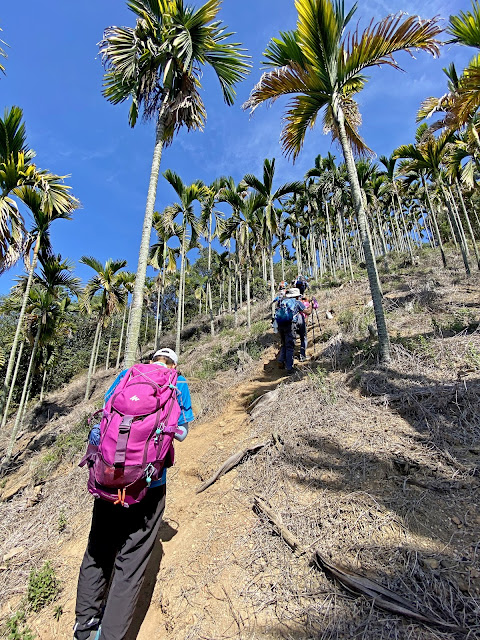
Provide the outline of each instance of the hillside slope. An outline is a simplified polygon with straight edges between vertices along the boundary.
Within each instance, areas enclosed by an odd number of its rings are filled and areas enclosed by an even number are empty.
[[[166,515],[129,640],[157,637],[179,640],[234,638],[367,638],[460,638],[466,635],[448,627],[425,625],[373,606],[370,597],[359,597],[308,561],[315,548],[332,562],[374,580],[403,597],[424,614],[468,630],[469,638],[480,637],[478,541],[480,537],[479,482],[480,301],[477,275],[467,279],[458,271],[443,272],[425,261],[416,269],[384,276],[389,328],[393,339],[393,361],[386,367],[377,367],[367,329],[372,320],[367,286],[364,281],[318,292],[319,313],[310,332],[309,362],[300,364],[298,374],[287,379],[275,365],[275,335],[258,336],[266,347],[257,361],[240,348],[235,368],[218,372],[203,364],[213,349],[219,362],[227,362],[238,336],[225,331],[215,341],[207,338],[188,346],[184,359],[200,418],[184,443],[177,446],[177,465],[169,473]],[[47,401],[58,409],[36,434],[25,433],[17,443],[20,452],[30,440],[30,453],[18,456],[19,468],[8,477],[1,494],[0,587],[2,621],[21,606],[31,566],[39,567],[47,557],[53,563],[62,588],[54,603],[28,616],[28,625],[40,640],[71,638],[77,573],[88,535],[91,501],[85,489],[85,472],[74,465],[80,454],[71,440],[84,438],[83,416],[98,403],[114,372],[97,373],[95,402],[81,402],[82,378]],[[254,495],[261,496],[299,540],[306,553],[296,555],[275,531],[270,521],[252,510]],[[260,453],[247,459],[201,494],[194,492],[231,454],[254,444],[271,442]],[[334,311],[332,320],[324,318],[327,308]],[[51,435],[63,431],[63,441]]]

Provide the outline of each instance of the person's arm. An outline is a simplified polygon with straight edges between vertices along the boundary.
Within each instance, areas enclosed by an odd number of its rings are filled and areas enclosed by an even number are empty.
[[[177,397],[181,412],[178,423],[178,428],[183,433],[175,435],[175,439],[182,442],[188,434],[190,423],[193,422],[194,418],[191,401],[191,397],[187,381],[183,376],[178,376],[177,383],[178,395]]]
[[[113,394],[115,389],[119,383],[125,375],[127,373],[128,369],[126,369],[121,372],[118,375],[106,393],[104,399],[104,405],[106,404]]]

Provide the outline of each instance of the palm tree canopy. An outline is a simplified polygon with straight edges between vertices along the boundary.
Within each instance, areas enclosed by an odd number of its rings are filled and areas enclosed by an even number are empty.
[[[31,246],[31,237],[48,233],[48,227],[51,221],[59,217],[69,218],[73,210],[79,207],[79,201],[70,194],[70,187],[64,184],[64,178],[43,170],[38,169],[32,161],[36,153],[28,148],[22,110],[16,106],[5,110],[4,117],[0,119],[0,273],[14,265],[20,257],[26,253]],[[17,200],[31,210],[34,221],[29,240],[24,219],[17,204]]]
[[[281,32],[280,37],[272,39],[264,53],[265,65],[268,69],[254,88],[244,107],[254,110],[263,102],[272,103],[281,96],[293,96],[287,106],[285,124],[281,136],[284,152],[295,159],[302,147],[307,130],[315,125],[319,112],[325,108],[323,122],[324,130],[331,132],[335,140],[339,138],[333,115],[333,104],[338,103],[344,112],[346,132],[356,153],[368,153],[369,149],[359,135],[358,131],[361,121],[358,106],[353,96],[363,88],[367,80],[364,71],[368,68],[386,64],[400,70],[394,56],[396,52],[423,49],[434,55],[439,53],[437,36],[441,33],[436,17],[430,20],[420,20],[417,16],[391,15],[376,23],[371,22],[365,31],[345,34],[345,29],[356,11],[357,4],[346,14],[343,0],[295,0],[298,13],[297,29],[291,32]]]
[[[91,311],[91,302],[94,296],[98,293],[102,293],[102,302],[100,310],[100,316],[106,319],[115,312],[123,308],[127,301],[128,295],[128,291],[124,284],[124,276],[118,271],[127,265],[127,260],[118,260],[108,259],[104,265],[93,257],[83,256],[79,262],[93,268],[97,273],[94,277],[90,279],[85,288],[80,299],[80,306],[89,312]]]
[[[130,126],[135,126],[141,108],[145,119],[156,116],[162,103],[166,100],[168,109],[165,125],[164,142],[169,143],[177,131],[184,125],[189,129],[202,129],[206,116],[205,108],[200,94],[202,67],[207,64],[212,67],[218,78],[225,101],[229,105],[233,104],[235,96],[235,85],[246,77],[250,66],[238,43],[227,41],[233,33],[227,32],[221,21],[215,20],[221,5],[221,0],[209,0],[197,10],[184,5],[183,0],[129,0],[127,4],[137,18],[135,27],[111,27],[105,30],[104,37],[100,44],[100,50],[106,70],[103,94],[114,105],[131,98],[132,102],[129,114]]]
[[[450,16],[447,32],[452,35],[452,39],[448,42],[462,44],[480,49],[480,2],[477,0],[472,0],[472,11],[460,12],[459,14]]]

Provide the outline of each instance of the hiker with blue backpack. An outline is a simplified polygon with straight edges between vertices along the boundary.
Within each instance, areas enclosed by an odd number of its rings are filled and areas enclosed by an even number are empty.
[[[157,537],[165,506],[166,488],[166,469],[174,463],[173,439],[182,441],[188,433],[189,424],[194,420],[187,380],[176,371],[178,357],[172,349],[164,348],[156,352],[149,364],[138,364],[120,373],[106,394],[101,422],[91,430],[86,454],[79,465],[88,464],[89,474],[88,489],[95,496],[90,534],[78,579],[74,636],[75,640],[123,640],[131,623],[147,566]]]
[[[296,280],[293,286],[299,289],[301,295],[303,295],[305,291],[308,287],[308,283],[307,279],[303,275],[299,275]]]
[[[301,294],[298,288],[291,288],[286,290],[285,295],[279,299],[277,297],[277,305],[275,313],[275,319],[281,339],[281,347],[278,358],[278,363],[280,368],[285,368],[288,375],[294,372],[293,365],[295,341],[296,321],[298,314],[305,310],[305,307],[299,299]]]

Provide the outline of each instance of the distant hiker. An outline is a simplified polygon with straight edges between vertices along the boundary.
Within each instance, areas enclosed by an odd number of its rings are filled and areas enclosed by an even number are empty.
[[[299,275],[296,281],[295,282],[294,287],[298,288],[301,294],[303,295],[305,291],[308,287],[308,283],[306,278],[302,275]]]
[[[172,349],[164,348],[155,353],[150,364],[139,364],[121,372],[107,392],[101,424],[90,431],[88,452],[82,463],[88,462],[90,474],[89,489],[95,496],[90,534],[78,579],[74,638],[78,640],[123,640],[131,623],[148,562],[155,543],[165,507],[166,485],[166,468],[174,463],[173,438],[182,441],[188,433],[189,424],[194,420],[187,380],[175,371],[179,359]],[[105,459],[110,452],[110,460]]]
[[[288,282],[285,280],[281,280],[283,281],[280,281],[278,288],[279,291],[285,291],[288,287]]]
[[[293,373],[293,363],[295,340],[295,325],[297,316],[300,312],[305,311],[305,307],[299,299],[301,295],[300,291],[296,288],[291,288],[286,291],[284,298],[278,301],[275,313],[275,318],[281,339],[281,348],[278,358],[279,368],[285,368],[287,374]]]
[[[301,303],[304,305],[305,309],[297,314],[295,324],[296,331],[300,337],[300,352],[299,361],[306,361],[306,352],[308,339],[307,332],[308,318],[312,312],[312,307],[307,295],[302,295],[300,298]]]

